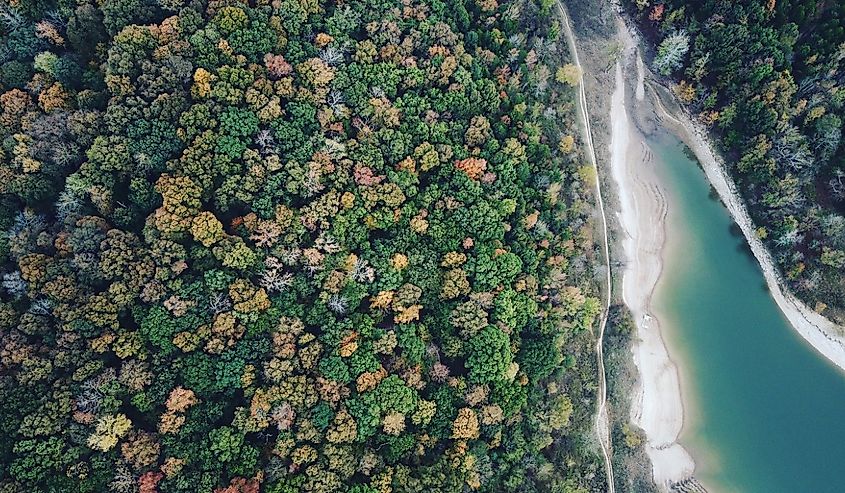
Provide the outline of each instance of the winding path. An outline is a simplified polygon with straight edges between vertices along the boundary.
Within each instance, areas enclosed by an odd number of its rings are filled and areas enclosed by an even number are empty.
[[[606,278],[605,301],[601,317],[595,350],[599,369],[599,389],[595,425],[605,464],[608,488],[607,493],[615,493],[614,477],[611,454],[610,428],[607,407],[607,383],[603,352],[603,341],[611,300],[612,280],[607,221],[603,201],[600,176],[592,137],[592,133],[584,86],[583,71],[579,58],[570,19],[561,1],[557,0],[557,5],[563,21],[562,23],[569,50],[572,54],[574,65],[579,69],[578,98],[578,108],[583,123],[584,137],[590,160],[596,174],[596,191],[597,201],[602,223],[603,248],[606,270]]]

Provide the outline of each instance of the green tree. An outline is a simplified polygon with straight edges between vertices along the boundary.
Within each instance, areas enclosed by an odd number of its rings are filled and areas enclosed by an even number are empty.
[[[493,326],[488,326],[469,340],[469,353],[467,359],[468,377],[470,382],[480,384],[497,381],[505,378],[505,374],[512,362],[512,356],[509,337],[499,329]]]

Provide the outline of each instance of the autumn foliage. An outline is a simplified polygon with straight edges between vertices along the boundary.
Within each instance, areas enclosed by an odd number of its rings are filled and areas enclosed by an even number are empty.
[[[594,384],[589,329],[598,314],[590,238],[590,188],[581,182],[575,136],[572,87],[553,75],[568,60],[546,4],[514,1],[418,1],[59,0],[0,4],[0,382],[0,491],[152,493],[421,492],[603,490],[603,480],[582,435],[589,433]],[[548,399],[551,384],[570,401]]]

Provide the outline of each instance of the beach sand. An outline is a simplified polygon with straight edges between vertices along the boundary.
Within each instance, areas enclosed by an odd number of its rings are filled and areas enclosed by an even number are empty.
[[[662,335],[660,322],[653,312],[651,302],[653,293],[662,270],[667,202],[660,182],[655,174],[653,156],[638,131],[631,125],[626,107],[625,84],[622,62],[616,62],[616,85],[611,104],[612,137],[611,142],[611,171],[616,185],[620,208],[618,218],[622,231],[621,241],[626,259],[622,282],[623,300],[631,311],[637,326],[637,340],[632,350],[639,377],[632,404],[632,422],[644,430],[647,438],[646,451],[652,462],[655,484],[668,491],[670,483],[686,479],[693,474],[695,467],[692,457],[677,441],[683,426],[684,412],[678,367],[671,359]],[[643,95],[641,61],[638,70],[636,96],[639,101]]]
[[[631,351],[640,376],[632,402],[632,421],[644,430],[647,440],[646,451],[652,462],[655,483],[665,490],[673,482],[691,477],[695,469],[694,459],[677,441],[684,424],[684,408],[678,367],[669,355],[661,330],[659,315],[652,311],[651,298],[662,271],[665,236],[666,199],[660,182],[655,175],[651,153],[628,113],[655,110],[661,117],[661,126],[677,135],[694,153],[700,162],[708,179],[742,232],[761,268],[772,296],[795,330],[818,352],[839,368],[845,371],[845,330],[812,309],[793,295],[786,286],[771,255],[756,234],[756,229],[736,188],[704,127],[679,107],[669,91],[653,82],[638,53],[636,35],[619,20],[619,38],[625,48],[623,56],[616,66],[616,85],[611,104],[611,174],[616,185],[620,211],[617,216],[622,230],[621,243],[625,259],[622,286],[623,299],[635,318],[638,340]],[[626,86],[633,97],[634,101],[626,101]]]

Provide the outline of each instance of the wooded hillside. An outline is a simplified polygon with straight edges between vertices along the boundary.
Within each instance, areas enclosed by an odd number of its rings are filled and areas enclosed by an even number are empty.
[[[589,221],[595,176],[578,155],[570,74],[549,3],[478,1],[157,0],[13,0],[0,5],[0,271],[0,492],[325,492],[602,491],[604,478],[589,438],[596,380],[590,328],[601,308],[594,285],[595,246]]]

